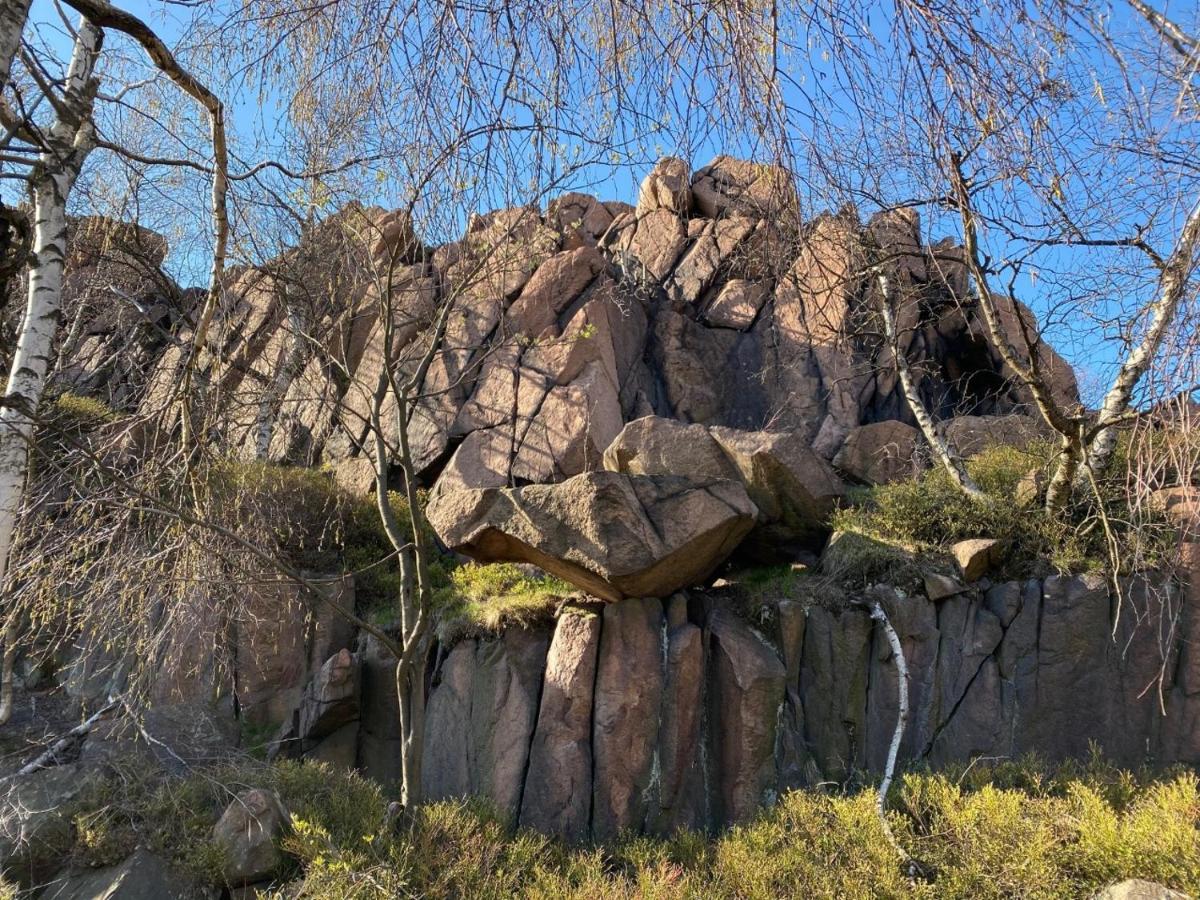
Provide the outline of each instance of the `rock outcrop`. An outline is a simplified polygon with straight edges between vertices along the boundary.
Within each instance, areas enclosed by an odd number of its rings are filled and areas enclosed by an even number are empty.
[[[857,428],[888,422],[913,425],[886,348],[870,323],[870,286],[856,274],[867,245],[887,253],[906,292],[898,317],[918,389],[936,418],[1008,416],[1030,409],[1030,400],[991,348],[967,289],[961,249],[948,242],[926,247],[914,212],[887,213],[861,223],[851,211],[800,221],[794,185],[781,169],[722,156],[694,172],[680,159],[663,159],[645,178],[635,207],[573,193],[553,199],[544,210],[521,207],[474,216],[461,240],[424,248],[405,215],[352,204],[313,228],[301,244],[254,270],[233,270],[198,374],[221,402],[222,439],[231,453],[289,463],[328,465],[355,491],[373,489],[367,437],[370,402],[389,351],[399,372],[412,375],[427,350],[437,309],[453,303],[446,341],[434,351],[408,424],[416,464],[425,487],[459,489],[559,482],[600,467],[601,454],[626,424],[649,415],[688,424],[780,433],[828,461],[841,453],[844,472],[861,481],[890,475],[866,471],[879,441],[864,450],[848,444]],[[159,270],[165,243],[146,232],[138,264],[78,252],[80,278],[98,264],[144,272],[135,295],[166,312],[149,314],[158,337],[146,343],[135,370],[107,376],[104,388],[122,409],[157,410],[176,383],[184,353],[171,336],[187,340],[184,312],[195,299],[174,287]],[[89,359],[107,357],[123,329],[111,309],[132,316],[130,304],[116,296],[85,299],[100,312],[82,332],[99,348],[65,347],[63,356],[87,391],[98,382]],[[1070,367],[1043,341],[1038,352],[1058,399],[1071,406],[1079,399]],[[394,263],[389,287],[394,347],[385,348],[378,269],[383,259]],[[1015,343],[1026,309],[1002,301],[1002,321]],[[996,430],[960,426],[965,444]],[[394,405],[384,400],[384,427],[393,427]]]
[[[449,548],[483,562],[512,561],[533,563],[600,598],[616,601],[626,597],[661,597],[702,581],[737,547],[753,525],[757,511],[739,481],[694,480],[678,476],[633,476],[608,472],[582,474],[557,485],[535,485],[522,488],[448,491],[440,494],[429,504],[428,519]]]
[[[738,615],[726,589],[668,598],[625,600],[595,612],[569,607],[559,617],[552,642],[515,627],[489,642],[463,641],[452,649],[434,674],[426,750],[426,786],[434,799],[479,792],[469,761],[483,757],[517,775],[502,809],[523,824],[579,840],[609,837],[621,829],[667,834],[679,827],[711,828],[746,819],[785,788],[846,779],[854,772],[882,770],[897,715],[896,671],[886,639],[863,606],[827,608],[810,596],[770,603],[753,625]],[[964,586],[929,597],[875,589],[901,639],[910,672],[910,721],[901,750],[901,763],[960,764],[979,756],[1013,758],[1032,751],[1051,761],[1084,756],[1094,743],[1117,765],[1199,763],[1200,697],[1190,648],[1200,625],[1189,604],[1168,646],[1160,644],[1160,629],[1180,607],[1180,591],[1173,584],[1136,579],[1123,582],[1119,619],[1103,577],[1058,578]],[[527,648],[516,721],[502,755],[485,746],[497,725],[478,729],[478,671],[483,660],[516,639]],[[1162,670],[1165,716],[1140,694]],[[536,728],[529,725],[529,699],[541,693]]]

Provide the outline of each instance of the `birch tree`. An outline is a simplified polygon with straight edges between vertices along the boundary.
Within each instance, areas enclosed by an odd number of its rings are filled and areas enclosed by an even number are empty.
[[[67,205],[73,185],[96,142],[92,114],[98,83],[95,70],[102,40],[99,28],[82,18],[75,33],[74,47],[61,92],[45,81],[41,84],[55,117],[36,137],[41,150],[29,176],[33,205],[33,258],[28,279],[28,298],[0,410],[0,583],[4,578],[27,473],[34,416],[41,401],[61,311],[63,275],[67,242]],[[7,721],[12,709],[11,656],[18,625],[13,614],[6,610],[6,673],[0,705],[0,722]]]

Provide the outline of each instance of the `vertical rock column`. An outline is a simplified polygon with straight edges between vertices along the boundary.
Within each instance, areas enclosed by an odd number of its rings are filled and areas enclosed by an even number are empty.
[[[657,775],[655,761],[664,681],[663,612],[659,599],[629,599],[605,607],[594,703],[594,736],[593,837],[599,840],[611,838],[624,829],[641,829],[646,816],[652,779]]]
[[[520,812],[520,824],[542,832],[558,834],[568,841],[581,842],[588,838],[592,796],[592,709],[601,626],[601,617],[585,610],[567,607],[560,615],[549,650],[537,725],[529,755],[529,765]]]

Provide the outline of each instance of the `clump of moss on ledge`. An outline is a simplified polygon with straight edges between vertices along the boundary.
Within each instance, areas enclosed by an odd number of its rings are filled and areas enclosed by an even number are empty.
[[[1103,569],[1111,564],[1102,520],[1117,530],[1129,528],[1138,518],[1130,511],[1124,480],[1125,464],[1118,458],[1112,466],[1113,477],[1100,485],[1100,501],[1092,495],[1080,496],[1060,515],[1049,514],[1041,504],[1041,489],[1053,468],[1055,452],[1050,444],[1036,443],[1023,450],[1004,446],[989,447],[965,462],[968,472],[985,494],[981,499],[972,499],[957,488],[943,468],[934,467],[917,478],[853,491],[848,505],[834,512],[830,525],[835,529],[875,542],[880,552],[930,554],[944,553],[954,542],[974,538],[997,538],[1007,543],[1010,562],[1003,576],[1045,575],[1050,568],[1066,574]],[[1139,567],[1152,566],[1161,553],[1156,543],[1142,542]],[[1153,525],[1149,531],[1164,550],[1169,544],[1165,530]]]
[[[1195,773],[1131,773],[1095,760],[1052,769],[1030,759],[991,766],[982,763],[939,774],[907,773],[891,792],[889,820],[897,840],[929,869],[928,880],[910,879],[879,826],[873,788],[792,791],[752,821],[715,837],[683,831],[667,839],[628,836],[610,844],[573,848],[529,831],[514,831],[479,801],[446,801],[417,807],[402,828],[387,819],[387,797],[371,781],[315,763],[243,764],[199,771],[164,786],[135,773],[84,794],[73,811],[75,858],[84,865],[114,862],[142,843],[211,884],[220,868],[210,829],[234,791],[253,786],[278,790],[295,826],[282,844],[287,856],[271,896],[376,900],[404,897],[673,898],[761,900],[778,897],[1011,898],[1085,897],[1122,878],[1144,878],[1193,895],[1200,891],[1200,790]]]
[[[494,633],[509,625],[528,626],[536,622],[549,620],[560,601],[575,590],[570,585],[553,576],[511,563],[482,565],[467,563],[449,573],[449,583],[438,593],[435,601],[439,639],[446,645],[464,637]]]

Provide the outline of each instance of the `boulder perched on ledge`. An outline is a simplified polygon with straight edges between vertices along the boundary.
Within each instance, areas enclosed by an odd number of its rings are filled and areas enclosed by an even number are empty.
[[[684,475],[697,479],[741,481],[758,510],[759,522],[752,540],[756,545],[784,546],[794,544],[819,546],[828,534],[828,517],[845,491],[842,482],[827,462],[815,453],[801,435],[793,433],[754,431],[686,423],[662,417],[647,416],[628,423],[604,452],[603,462],[605,469],[636,475]]]
[[[758,511],[741,482],[671,476],[633,476],[609,471],[580,474],[557,485],[533,485],[517,488],[464,489],[439,493],[428,507],[428,519],[442,540],[453,550],[483,562],[530,562],[604,600],[615,601],[628,597],[666,597],[680,589],[702,583],[753,528]]]

